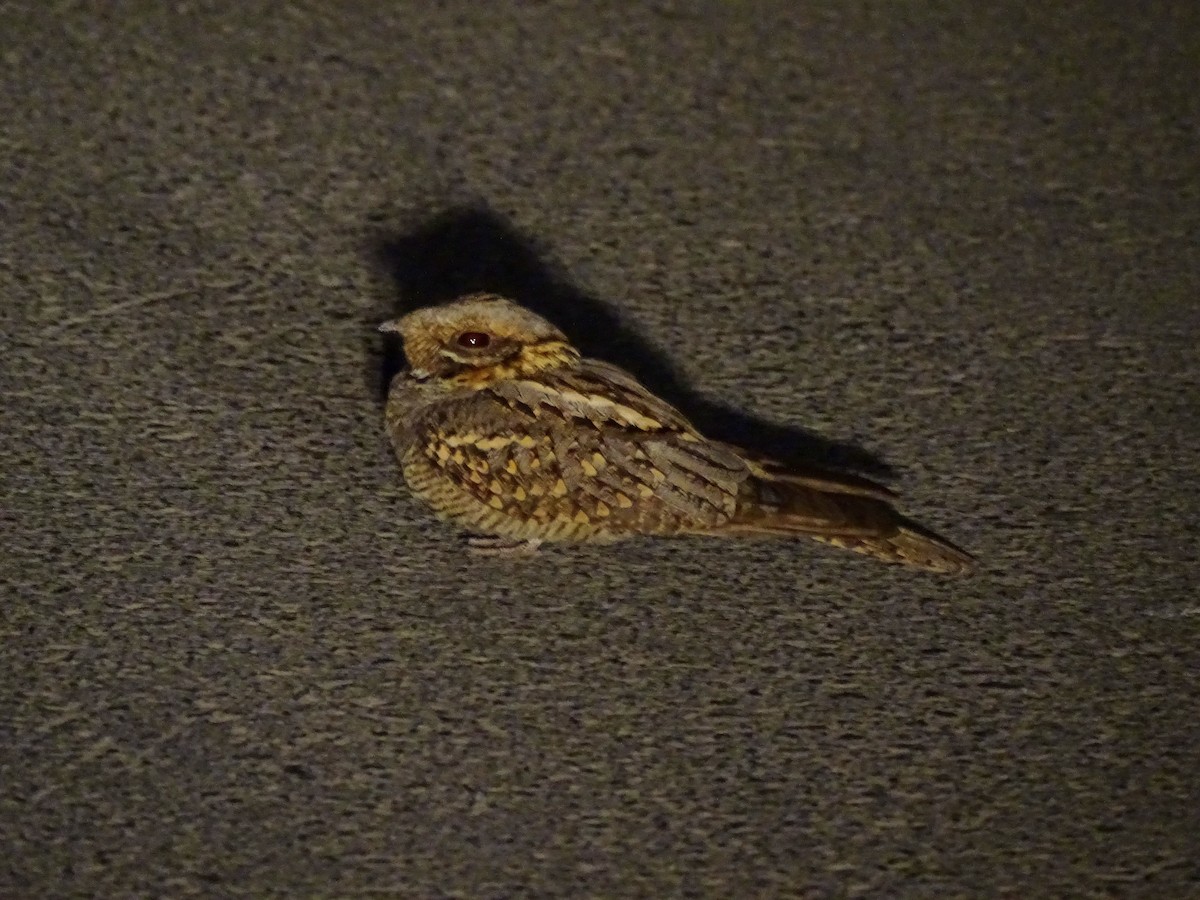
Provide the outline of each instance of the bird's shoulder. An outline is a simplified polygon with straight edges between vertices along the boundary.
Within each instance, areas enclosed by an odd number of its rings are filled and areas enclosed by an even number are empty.
[[[695,429],[683,414],[643,385],[632,375],[619,367],[599,360],[583,359],[577,365],[539,372],[533,375],[494,382],[482,393],[516,412],[536,420],[547,417],[604,431],[618,431],[648,436],[697,435]]]

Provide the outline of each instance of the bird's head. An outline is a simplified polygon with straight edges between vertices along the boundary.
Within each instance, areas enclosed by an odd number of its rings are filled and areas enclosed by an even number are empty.
[[[494,294],[471,294],[442,305],[419,309],[399,319],[383,323],[378,330],[401,334],[406,357],[413,375],[418,378],[439,378],[479,385],[502,378],[518,377],[549,368],[572,365],[580,356],[555,326],[510,300]]]

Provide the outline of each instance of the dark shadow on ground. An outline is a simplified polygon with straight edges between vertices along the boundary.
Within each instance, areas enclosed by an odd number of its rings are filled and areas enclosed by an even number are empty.
[[[890,465],[857,444],[833,441],[799,428],[772,423],[706,400],[682,382],[676,370],[662,353],[622,323],[612,308],[572,286],[565,275],[546,263],[537,245],[495,212],[479,205],[455,207],[420,222],[410,229],[384,230],[374,236],[371,249],[374,261],[390,278],[397,295],[393,316],[473,292],[488,291],[505,295],[561,327],[585,355],[610,361],[633,373],[642,383],[677,407],[705,434],[787,462],[811,464],[883,478],[894,475]],[[404,363],[399,342],[388,339],[380,358],[377,348],[369,364],[376,373],[377,398],[382,404],[387,384]]]

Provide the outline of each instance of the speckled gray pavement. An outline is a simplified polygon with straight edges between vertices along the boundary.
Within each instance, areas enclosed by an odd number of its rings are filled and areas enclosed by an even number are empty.
[[[98,20],[81,5],[5,4],[0,112],[3,541],[0,674],[0,897],[57,897],[1149,897],[1200,897],[1200,564],[1200,352],[1200,5],[1166,2],[1138,15],[1119,4],[849,4],[809,4],[295,4],[129,4],[121,19]],[[617,549],[555,550],[529,560],[477,559],[408,497],[381,431],[380,380],[397,362],[371,326],[398,311],[473,287],[502,288],[552,316],[592,352],[629,366],[713,432],[894,479],[907,511],[978,554],[981,571],[959,581],[900,571],[808,543],[635,542]]]

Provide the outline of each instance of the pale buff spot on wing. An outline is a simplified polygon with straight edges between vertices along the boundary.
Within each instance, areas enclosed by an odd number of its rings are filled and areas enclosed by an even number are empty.
[[[525,490],[522,486],[518,485],[513,492],[513,497],[518,501],[524,501],[528,496]]]
[[[493,496],[488,500],[488,505],[497,510],[502,510],[504,505],[502,499],[498,496]]]
[[[464,463],[465,457],[461,449],[455,449],[451,455],[451,458],[455,463],[460,465]]]
[[[434,449],[435,454],[440,462],[444,463],[450,458],[450,449],[445,443],[438,443]]]
[[[655,496],[654,490],[648,485],[639,483],[637,486],[639,496],[645,499],[651,498]]]
[[[655,431],[663,429],[663,423],[609,397],[595,393],[586,394],[570,389],[562,390],[552,386],[533,381],[521,382],[521,389],[528,395],[540,395],[545,399],[541,402],[553,408],[559,415],[573,415],[590,418],[598,414],[645,431]],[[533,407],[535,416],[540,416],[542,404],[534,403]]]
[[[588,459],[582,459],[579,464],[584,474],[589,477],[597,475],[598,470]]]
[[[475,441],[475,446],[479,449],[485,451],[490,451],[499,449],[513,444],[518,439],[513,435],[499,435]]]
[[[567,488],[563,479],[559,478],[551,489],[550,492],[550,496],[555,497],[562,497],[567,495]]]
[[[518,472],[518,467],[516,461],[510,458],[505,464],[504,468],[507,473],[516,475]]]
[[[606,467],[608,463],[604,456],[599,452],[594,452],[591,461],[594,466],[598,469],[602,469]]]
[[[519,446],[529,449],[533,448],[537,445],[537,441],[531,435],[521,435],[516,441]]]
[[[602,517],[606,517],[610,515],[611,511],[609,506],[602,501],[598,501],[595,510],[597,516]]]
[[[587,524],[591,521],[589,517],[583,510],[578,510],[573,518],[573,521],[578,524]]]
[[[476,432],[460,432],[445,435],[443,439],[446,444],[451,447],[457,447],[474,445],[483,439],[483,436]]]
[[[618,491],[615,495],[615,501],[618,507],[627,509],[632,507],[632,500],[625,494]]]
[[[575,391],[568,390],[560,392],[561,401],[569,405],[578,405],[585,409],[591,407],[605,411],[621,422],[646,431],[655,431],[663,428],[663,424],[654,418],[645,415],[630,407],[598,394],[583,394]]]
[[[542,483],[535,481],[529,485],[528,493],[534,497],[539,497],[545,495],[545,489]]]
[[[496,495],[500,495],[503,494],[505,489],[503,484],[498,479],[493,479],[488,484],[488,488],[490,492]]]

